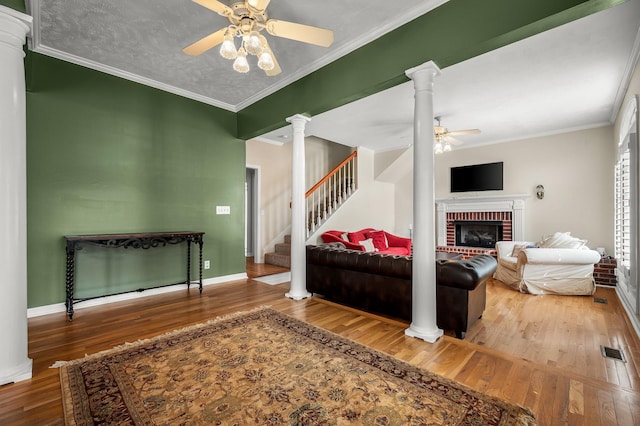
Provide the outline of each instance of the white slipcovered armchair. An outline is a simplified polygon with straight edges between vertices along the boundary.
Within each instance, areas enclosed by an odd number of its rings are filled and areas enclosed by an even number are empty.
[[[496,245],[498,260],[498,267],[495,273],[494,278],[523,293],[539,294],[592,295],[595,291],[595,284],[593,276],[594,265],[600,261],[600,255],[597,251],[589,249],[583,240],[571,237],[569,233],[556,233],[552,236],[548,237],[537,243],[522,241],[499,241]]]

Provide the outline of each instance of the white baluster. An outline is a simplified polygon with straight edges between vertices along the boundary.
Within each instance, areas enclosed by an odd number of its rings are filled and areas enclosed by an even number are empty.
[[[316,222],[318,226],[320,226],[322,222],[322,201],[320,195],[320,190],[315,191],[318,193],[318,198],[316,202],[317,208],[317,220]]]
[[[316,214],[317,204],[316,197],[316,193],[315,191],[312,195],[312,207],[311,222],[312,232],[315,232],[316,226]]]
[[[322,188],[323,190],[323,202],[322,200],[323,206],[323,221],[327,219],[328,213],[328,209],[327,202],[328,204],[327,193],[327,182],[325,181]]]
[[[327,187],[328,191],[328,201],[327,199],[328,205],[328,215],[331,215],[333,212],[333,192],[331,184],[331,176],[326,182]]]
[[[350,196],[351,195],[353,188],[352,189],[353,177],[353,172],[352,167],[353,163],[351,162],[354,160],[350,160],[346,166],[348,171],[348,183],[347,192]]]

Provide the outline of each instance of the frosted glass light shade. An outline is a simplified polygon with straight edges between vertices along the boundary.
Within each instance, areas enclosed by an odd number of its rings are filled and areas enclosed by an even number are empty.
[[[238,72],[242,73],[246,73],[248,72],[250,68],[248,62],[246,58],[246,53],[245,49],[242,47],[238,50],[237,55],[237,57],[233,64],[233,68]]]
[[[239,55],[233,42],[232,36],[228,35],[229,36],[225,36],[225,40],[223,42],[221,46],[220,51],[221,56],[227,59],[235,59]]]
[[[275,66],[272,56],[267,52],[263,52],[260,56],[259,58],[258,65],[259,68],[266,71],[272,70]]]
[[[257,32],[253,31],[247,36],[243,36],[244,43],[244,47],[246,48],[247,53],[252,55],[259,56],[262,52],[262,44]]]

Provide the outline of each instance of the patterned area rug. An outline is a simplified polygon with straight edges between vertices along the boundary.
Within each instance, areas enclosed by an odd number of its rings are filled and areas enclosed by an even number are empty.
[[[482,394],[409,364],[268,308],[259,308],[114,349],[73,361],[55,363],[60,370],[65,420],[68,425],[110,424],[153,425],[204,424],[225,425],[339,425],[536,425],[533,414],[528,410]]]

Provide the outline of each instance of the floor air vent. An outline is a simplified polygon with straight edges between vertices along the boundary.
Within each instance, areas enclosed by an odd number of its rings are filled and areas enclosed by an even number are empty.
[[[594,297],[594,302],[597,303],[604,304],[608,304],[608,300],[606,298]]]
[[[610,358],[621,361],[626,362],[626,360],[622,351],[618,349],[608,347],[600,345],[602,356],[606,358]]]

